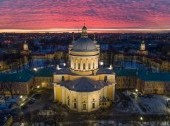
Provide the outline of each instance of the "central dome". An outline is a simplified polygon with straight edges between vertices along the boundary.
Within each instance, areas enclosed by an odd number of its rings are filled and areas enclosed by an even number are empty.
[[[96,45],[95,44],[91,39],[87,38],[79,38],[74,44],[72,49],[75,51],[95,51],[96,49]]]
[[[81,38],[80,38],[76,41],[74,42],[72,50],[75,51],[81,52],[96,51],[97,50],[96,45],[90,38],[88,38],[87,32],[87,28],[84,26],[82,29],[82,31]]]

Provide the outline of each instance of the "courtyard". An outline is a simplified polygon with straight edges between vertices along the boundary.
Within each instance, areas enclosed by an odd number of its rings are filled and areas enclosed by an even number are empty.
[[[47,89],[38,89],[32,93],[23,103],[21,107],[17,111],[17,113],[21,113],[14,116],[15,121],[13,125],[15,126],[24,125],[30,125],[34,126],[39,125],[50,125],[48,126],[55,125],[89,125],[93,126],[94,125],[98,126],[113,125],[123,126],[126,125],[133,126],[154,125],[159,124],[163,126],[168,126],[170,123],[169,109],[165,102],[169,98],[165,96],[153,95],[150,99],[150,96],[146,95],[141,96],[136,99],[132,96],[131,96],[130,92],[117,92],[115,101],[109,109],[103,109],[89,113],[80,113],[73,111],[69,110],[66,106],[62,105],[59,103],[53,102],[53,90]],[[141,100],[143,104],[141,106]]]

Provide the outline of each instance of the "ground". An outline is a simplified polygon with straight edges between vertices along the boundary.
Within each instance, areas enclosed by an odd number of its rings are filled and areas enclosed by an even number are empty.
[[[147,95],[143,95],[137,98],[131,96],[131,92],[116,92],[116,99],[112,106],[108,109],[101,110],[90,113],[79,113],[72,111],[70,111],[67,107],[53,101],[53,90],[47,89],[37,89],[34,93],[21,103],[22,105],[18,111],[20,111],[20,115],[17,111],[18,114],[14,115],[14,119],[15,121],[14,126],[18,126],[23,124],[26,125],[33,125],[37,124],[37,125],[41,124],[42,126],[46,124],[50,125],[62,125],[67,126],[74,125],[74,126],[78,125],[85,126],[89,125],[94,126],[94,125],[99,126],[113,125],[124,126],[142,126],[146,125],[150,126],[160,124],[163,126],[170,126],[170,117],[167,111],[169,111],[169,108],[166,108],[165,102],[168,97],[164,96],[156,95],[152,95],[152,97]],[[146,111],[142,108],[147,108]]]

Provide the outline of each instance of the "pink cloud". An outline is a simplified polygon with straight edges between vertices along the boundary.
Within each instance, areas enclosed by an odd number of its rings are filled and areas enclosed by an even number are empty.
[[[50,0],[46,1],[42,0],[14,0],[16,1],[8,0],[2,0],[0,3],[0,29],[37,29],[60,28],[77,28],[81,27],[85,20],[86,24],[91,28],[170,28],[170,10],[169,8],[170,4],[169,0],[156,0],[156,2],[152,0],[116,0],[112,1],[104,0],[78,0],[80,1],[74,0]]]

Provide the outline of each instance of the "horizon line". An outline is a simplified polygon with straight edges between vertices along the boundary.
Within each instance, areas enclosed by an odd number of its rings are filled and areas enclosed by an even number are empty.
[[[164,32],[170,32],[170,27],[169,29],[153,28],[116,28],[118,29],[114,28],[89,28],[88,31],[90,33],[118,33],[122,32],[127,33],[125,32],[130,33],[135,32],[133,33],[149,32],[157,33]],[[81,31],[81,27],[80,29],[70,28],[54,28],[50,29],[0,29],[0,33],[73,33],[71,32],[80,33]]]

